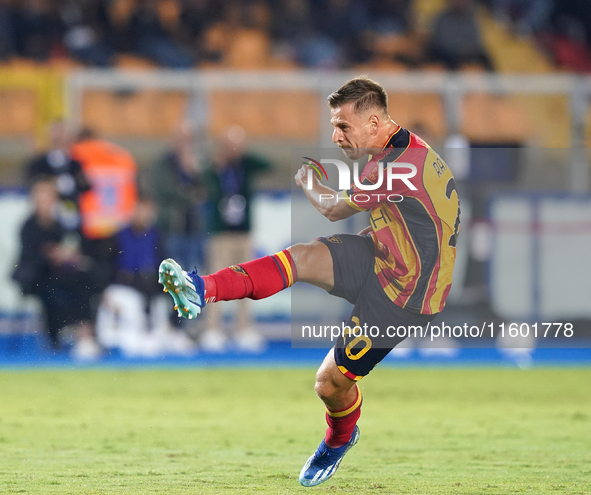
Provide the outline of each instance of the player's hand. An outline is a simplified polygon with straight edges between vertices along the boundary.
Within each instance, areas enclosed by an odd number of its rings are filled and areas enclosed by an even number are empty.
[[[308,171],[311,170],[313,179],[315,179],[316,172],[314,170],[310,165],[304,164],[298,171],[295,176],[294,179],[297,185],[302,188],[308,188],[308,179],[309,175],[310,175]]]

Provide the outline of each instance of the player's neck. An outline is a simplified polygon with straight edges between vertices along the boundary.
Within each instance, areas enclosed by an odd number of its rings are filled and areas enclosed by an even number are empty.
[[[391,119],[389,121],[385,122],[380,131],[376,136],[372,148],[379,149],[383,149],[387,144],[392,135],[397,132],[401,127]]]

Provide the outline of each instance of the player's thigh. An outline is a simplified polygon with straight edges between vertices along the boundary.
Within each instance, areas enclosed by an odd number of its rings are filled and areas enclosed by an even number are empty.
[[[353,304],[357,301],[369,277],[374,274],[375,256],[375,248],[373,240],[370,236],[364,236],[348,234],[339,234],[326,237],[322,237],[316,240],[327,247],[331,254],[333,275],[333,286],[330,292],[334,296],[343,298]]]
[[[303,243],[294,245],[289,248],[293,262],[295,264],[298,281],[308,283],[322,288],[329,291],[333,288],[334,282],[334,277],[333,262],[331,254],[327,246],[321,242],[317,241],[313,241],[309,243]]]

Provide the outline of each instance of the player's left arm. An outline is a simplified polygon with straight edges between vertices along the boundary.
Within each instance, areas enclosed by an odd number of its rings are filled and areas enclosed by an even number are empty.
[[[347,218],[359,211],[348,205],[341,194],[333,189],[321,183],[314,171],[311,175],[313,180],[310,188],[308,184],[308,170],[314,170],[308,165],[303,165],[298,171],[295,177],[295,182],[304,192],[314,207],[324,216],[332,222]]]

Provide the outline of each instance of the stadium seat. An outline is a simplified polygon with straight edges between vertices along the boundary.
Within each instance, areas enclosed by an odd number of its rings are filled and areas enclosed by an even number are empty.
[[[518,72],[537,73],[550,73],[555,71],[553,64],[537,47],[533,38],[517,37],[504,26],[493,19],[489,12],[483,9],[479,14],[479,20],[483,40],[492,59],[496,70],[500,72],[514,73]]]
[[[225,54],[228,50],[229,40],[232,35],[227,25],[223,23],[215,23],[207,28],[203,36],[203,45],[202,49],[207,61],[215,63],[223,63]]]
[[[65,56],[53,58],[49,60],[47,65],[52,69],[59,71],[64,74],[66,74],[70,71],[78,69],[83,69],[86,67],[83,63],[68,57]]]
[[[0,90],[0,115],[2,115],[2,119],[0,119],[0,135],[5,136],[31,136],[35,134],[37,121],[37,112],[38,104],[36,95],[34,91],[23,89],[12,89],[8,90]]]
[[[266,67],[270,64],[270,41],[267,35],[262,31],[255,29],[240,29],[233,35],[226,54],[224,61],[229,67],[240,69],[258,69]]]
[[[437,14],[446,6],[446,0],[415,0],[410,4],[414,15],[417,20],[417,26],[420,31],[426,32],[430,27]]]
[[[419,35],[411,33],[412,34],[382,34],[375,37],[373,46],[373,50],[378,58],[388,58],[393,59],[398,58],[410,61],[417,61],[421,58],[423,41]]]
[[[435,62],[433,63],[428,63],[424,65],[421,66],[421,71],[426,72],[428,72],[432,73],[437,72],[441,73],[446,71],[446,69],[443,64]]]
[[[187,94],[180,92],[167,92],[155,90],[142,91],[126,93],[116,93],[105,91],[89,91],[84,94],[82,120],[84,124],[96,130],[99,135],[114,135],[126,137],[153,137],[168,138],[185,114],[188,98]]]
[[[157,7],[158,13],[160,20],[164,26],[166,26],[169,30],[177,28],[180,20],[181,14],[181,7],[178,0],[159,0]]]
[[[157,65],[147,59],[128,54],[121,54],[117,55],[115,64],[116,68],[124,70],[140,70],[153,69],[157,68]]]
[[[362,64],[358,64],[353,67],[354,71],[360,73],[364,73],[375,70],[394,72],[401,72],[408,71],[408,67],[404,64],[387,57],[380,56],[374,58],[370,61],[366,63]]]
[[[216,91],[211,94],[210,107],[211,116],[210,125],[210,132],[217,135],[234,123],[243,127],[251,137],[280,137],[313,140],[317,139],[319,130],[320,106],[317,94],[302,91],[296,92],[277,92],[261,91],[251,92],[229,91]]]
[[[446,131],[445,113],[441,96],[433,94],[399,93],[389,92],[389,101],[390,113],[395,121],[404,127],[411,128],[421,127],[429,129],[435,139],[440,140],[444,138]]]
[[[481,65],[479,64],[469,63],[465,63],[467,64],[463,64],[460,68],[460,71],[464,73],[482,73],[482,74],[486,73],[486,69]]]
[[[110,4],[108,10],[109,16],[112,22],[116,24],[120,24],[127,23],[134,10],[136,6],[136,0],[113,0]]]
[[[45,66],[45,64],[31,59],[18,57],[12,57],[8,62],[7,66],[16,71],[23,70],[30,70],[39,68]]]
[[[547,95],[541,96],[520,94],[514,97],[523,108],[532,131],[532,135],[541,146],[548,148],[567,148],[571,145],[570,120],[570,112],[569,99],[564,96],[553,96]]]
[[[462,128],[462,132],[472,141],[493,143],[502,142],[510,142],[521,143],[532,137],[524,110],[516,98],[509,96],[495,96],[480,94],[469,94],[464,99],[463,112],[464,116]]]

